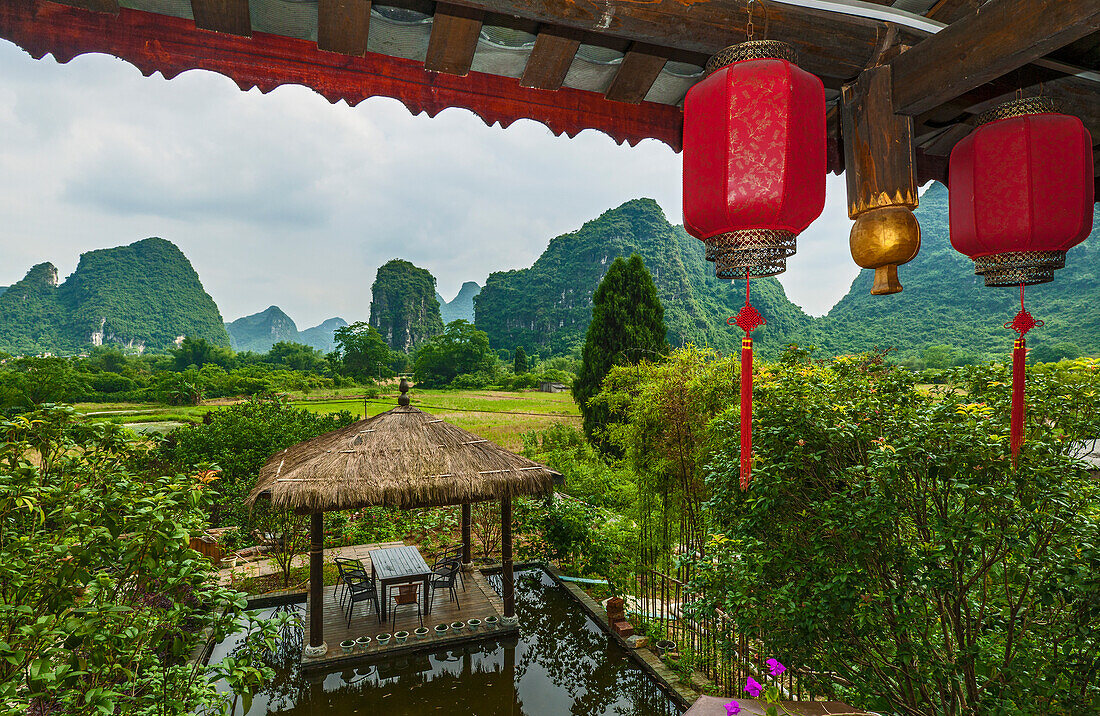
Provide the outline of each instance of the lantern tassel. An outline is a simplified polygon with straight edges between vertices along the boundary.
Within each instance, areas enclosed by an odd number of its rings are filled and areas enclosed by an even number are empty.
[[[1012,376],[1012,402],[1010,426],[1010,447],[1014,468],[1017,463],[1021,447],[1024,441],[1024,421],[1026,406],[1025,386],[1026,380],[1026,333],[1033,328],[1043,326],[1044,322],[1036,319],[1024,308],[1024,284],[1020,283],[1020,309],[1011,322],[1006,323],[1004,327],[1018,333],[1018,337],[1014,342]]]
[[[740,408],[740,488],[747,491],[751,476],[752,432],[753,351],[752,346],[752,340],[746,331],[746,337],[742,339],[741,358],[741,370],[740,383],[741,387]]]
[[[751,331],[767,322],[750,303],[750,273],[746,268],[746,282],[745,305],[737,315],[726,320],[728,325],[735,325],[744,330],[745,335],[742,341],[741,355],[740,438],[741,447],[740,464],[740,486],[743,491],[748,489],[751,478],[752,450],[752,403],[753,381],[753,356]]]
[[[1010,438],[1011,451],[1014,467],[1017,462],[1021,446],[1023,442],[1023,430],[1025,406],[1026,345],[1026,339],[1021,337],[1014,341],[1013,358],[1012,403]]]

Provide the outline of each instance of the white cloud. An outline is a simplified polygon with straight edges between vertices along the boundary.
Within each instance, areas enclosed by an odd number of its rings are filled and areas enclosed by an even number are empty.
[[[277,303],[304,328],[336,314],[350,320],[366,318],[375,268],[398,256],[431,270],[449,299],[467,279],[483,283],[489,272],[530,266],[553,236],[573,230],[604,211],[641,195],[656,199],[674,223],[681,220],[681,159],[653,139],[631,149],[589,130],[572,139],[554,137],[543,125],[521,119],[507,130],[487,127],[469,111],[450,109],[433,118],[411,116],[399,102],[379,97],[356,106],[334,105],[302,86],[282,87],[266,95],[240,91],[228,78],[193,70],[167,82],[157,74],[147,79],[127,63],[105,56],[83,56],[66,65],[34,60],[10,43],[0,44],[0,286],[19,280],[32,263],[49,260],[70,273],[81,251],[124,244],[156,234],[175,242],[191,260],[228,321]],[[819,315],[844,294],[856,271],[848,255],[843,182],[832,178],[826,214],[800,238],[800,249],[783,281],[792,300]]]

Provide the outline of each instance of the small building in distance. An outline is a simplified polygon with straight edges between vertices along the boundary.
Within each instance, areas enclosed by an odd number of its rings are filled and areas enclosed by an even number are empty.
[[[539,385],[539,392],[558,393],[564,392],[568,390],[568,386],[562,383],[553,381],[541,381]]]

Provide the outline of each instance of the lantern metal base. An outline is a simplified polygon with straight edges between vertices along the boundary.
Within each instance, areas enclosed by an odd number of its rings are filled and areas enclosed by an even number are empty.
[[[1026,251],[1024,252],[1006,252],[974,258],[975,274],[983,276],[987,287],[998,287],[1041,284],[1052,281],[1056,270],[1064,267],[1066,252],[1060,251]]]
[[[796,235],[790,231],[771,229],[749,229],[719,235],[706,240],[706,259],[715,263],[716,276],[721,279],[741,279],[747,277],[762,277],[771,276],[785,272],[785,260],[796,253]]]

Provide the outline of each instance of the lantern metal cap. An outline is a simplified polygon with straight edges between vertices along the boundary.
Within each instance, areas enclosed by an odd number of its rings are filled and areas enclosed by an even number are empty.
[[[1028,97],[1015,99],[1004,103],[983,112],[978,117],[978,126],[997,121],[1017,117],[1038,114],[1059,112],[1059,106],[1053,99],[1044,97]]]
[[[751,40],[724,48],[710,58],[706,66],[706,71],[708,75],[728,65],[746,60],[775,59],[785,60],[793,64],[798,65],[798,52],[796,48],[787,43],[775,40]]]
[[[1040,284],[1053,281],[1054,271],[1063,268],[1065,264],[1066,251],[1024,251],[1022,252],[1006,252],[973,258],[975,266],[975,274],[983,276],[987,287],[999,287]]]

